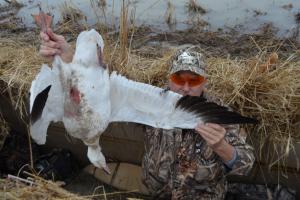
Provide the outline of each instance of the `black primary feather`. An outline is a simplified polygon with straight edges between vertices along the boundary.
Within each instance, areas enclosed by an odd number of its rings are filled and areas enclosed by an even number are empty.
[[[259,122],[256,119],[245,117],[236,112],[231,111],[226,107],[219,105],[216,103],[212,102],[208,102],[205,98],[201,97],[191,96],[182,96],[184,97],[180,98],[176,104],[176,108],[182,109],[195,114],[200,117],[205,122],[215,123],[220,124],[248,124],[246,123],[254,124]]]
[[[48,99],[48,95],[51,87],[51,85],[50,85],[47,87],[41,92],[37,95],[34,101],[32,109],[30,115],[30,120],[31,124],[34,124],[41,116],[47,100]]]

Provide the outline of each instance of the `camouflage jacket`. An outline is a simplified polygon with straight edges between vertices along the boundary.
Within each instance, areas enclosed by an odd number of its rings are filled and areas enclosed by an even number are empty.
[[[224,139],[235,148],[237,153],[237,158],[231,169],[226,166],[218,155],[212,151],[212,150],[195,130],[184,130],[180,129],[168,130],[158,129],[146,127],[145,154],[142,164],[143,166],[143,180],[149,191],[156,199],[223,199],[226,191],[226,182],[225,178],[226,174],[244,175],[248,173],[252,167],[254,160],[253,149],[245,141],[245,135],[240,134],[239,126],[235,125],[225,127],[227,131]]]

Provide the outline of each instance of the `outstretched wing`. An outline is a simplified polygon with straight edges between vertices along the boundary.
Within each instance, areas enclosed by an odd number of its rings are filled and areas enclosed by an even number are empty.
[[[62,120],[63,114],[63,93],[61,83],[59,77],[59,73],[60,63],[57,59],[53,62],[53,66],[52,70],[47,64],[43,64],[40,71],[37,75],[35,79],[32,83],[30,90],[30,130],[32,138],[39,144],[45,144],[46,140],[47,133],[47,129],[51,121],[57,122]]]
[[[169,129],[176,128],[181,128],[194,129],[199,121],[223,124],[255,123],[257,123],[255,119],[244,117],[237,113],[227,110],[229,109],[212,102],[207,102],[205,98],[199,97],[183,96],[179,94],[146,84],[132,81],[124,77],[113,72],[110,77],[111,97],[111,106],[112,110],[111,115],[111,121],[120,121],[135,122],[144,124],[159,128]]]

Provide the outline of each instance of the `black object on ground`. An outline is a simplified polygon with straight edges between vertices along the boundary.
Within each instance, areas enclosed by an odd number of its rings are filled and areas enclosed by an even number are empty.
[[[55,181],[63,181],[67,184],[78,174],[79,170],[79,166],[77,162],[74,157],[69,150],[63,149],[54,149],[53,151],[45,155],[39,157],[39,158],[35,163],[35,169],[41,177]]]

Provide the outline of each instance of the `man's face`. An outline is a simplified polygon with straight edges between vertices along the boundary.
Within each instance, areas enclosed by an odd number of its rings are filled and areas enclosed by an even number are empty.
[[[169,87],[171,91],[178,93],[182,95],[199,96],[201,95],[204,89],[205,84],[207,81],[197,74],[194,73],[190,71],[178,71],[180,72],[176,72],[176,76],[175,77],[171,77],[173,76],[172,74],[170,79],[169,77]]]

